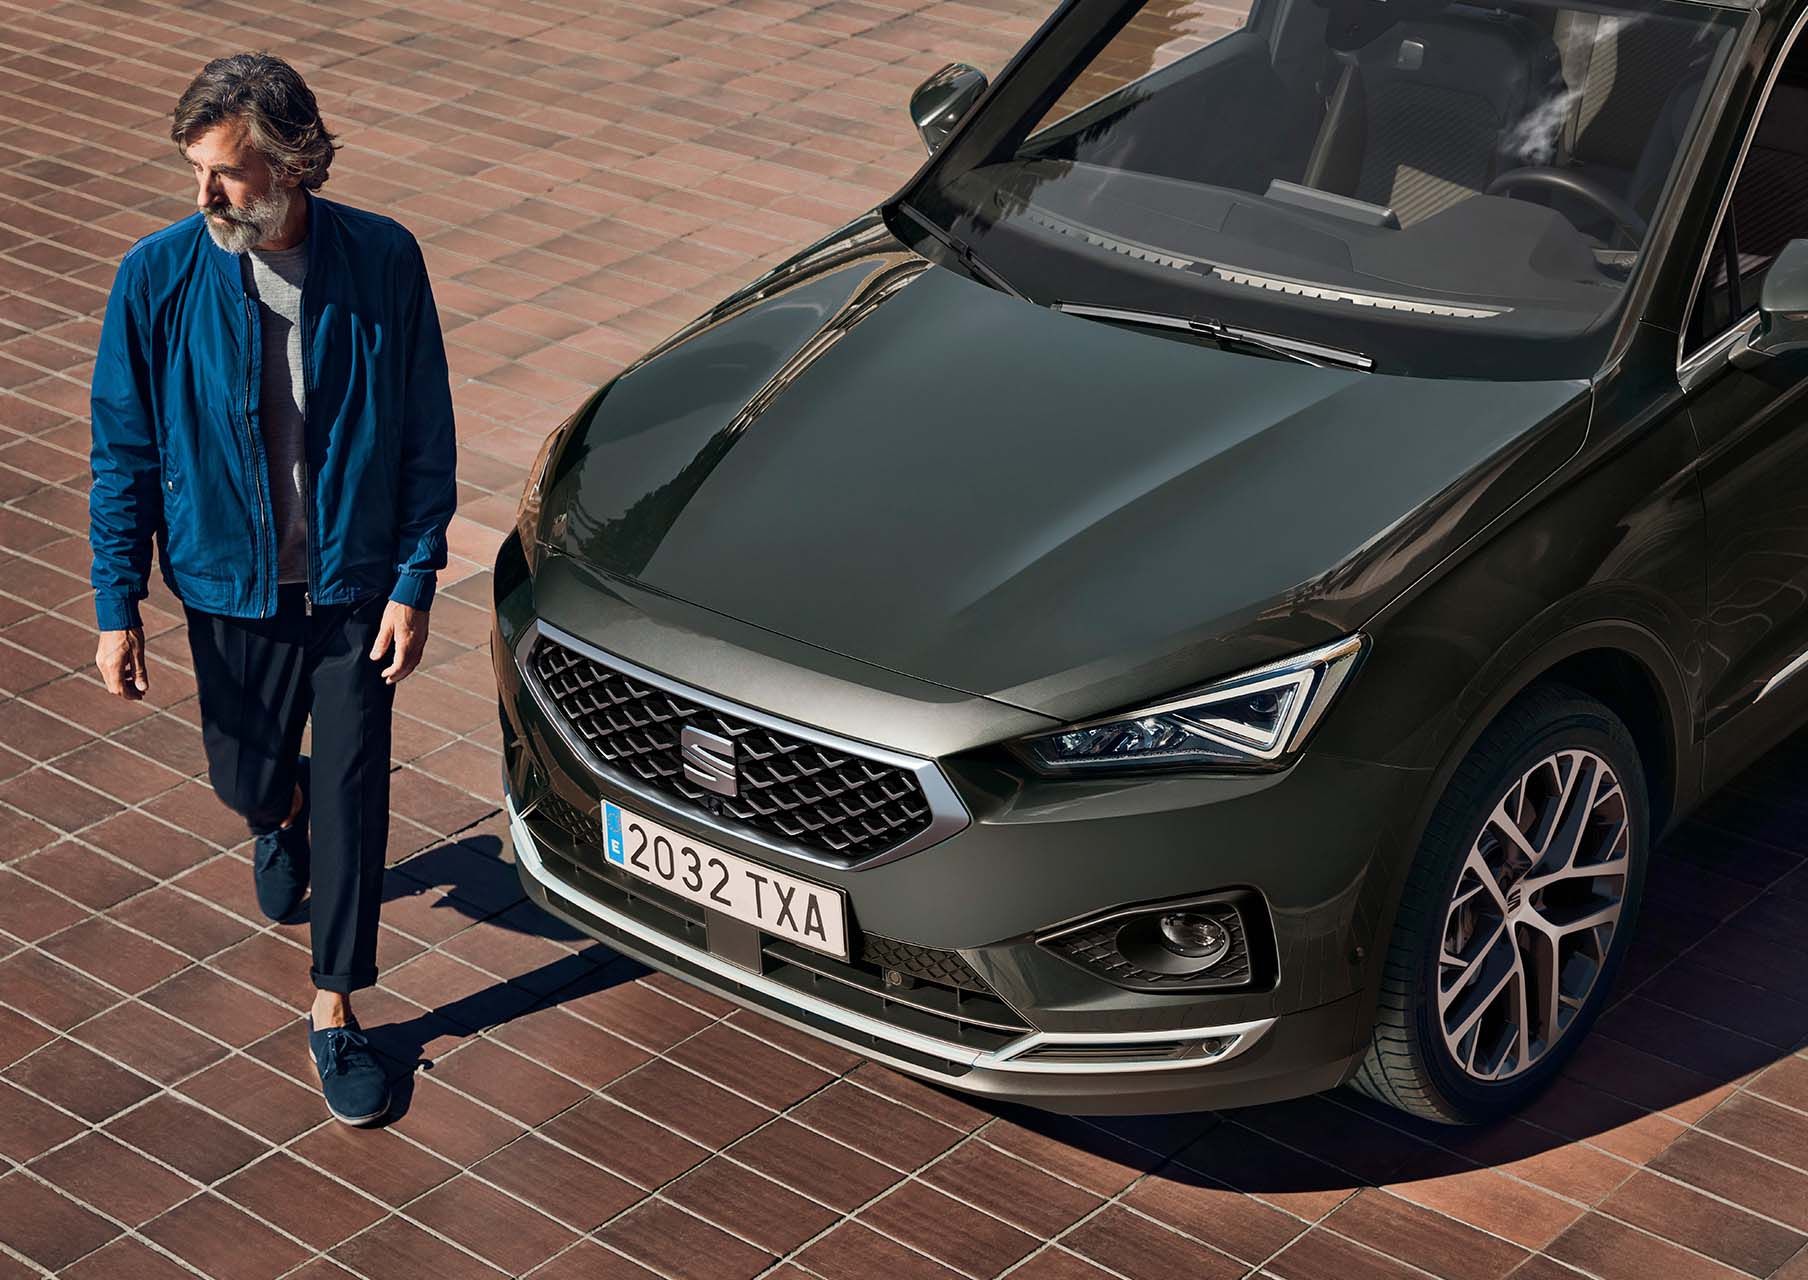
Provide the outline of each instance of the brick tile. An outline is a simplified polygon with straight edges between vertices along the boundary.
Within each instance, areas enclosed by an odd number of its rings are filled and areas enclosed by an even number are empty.
[[[1808,1058],[1793,1056],[1782,1059],[1762,1073],[1750,1086],[1751,1092],[1799,1111],[1808,1111]]]
[[[171,826],[170,822],[180,823],[180,816],[172,816],[169,822],[161,822],[144,812],[129,809],[82,833],[82,838],[128,863],[153,879],[160,880],[176,876],[214,855],[215,848],[179,826]],[[152,806],[172,807],[160,800],[152,802]],[[229,838],[235,843],[242,835],[234,835]]]
[[[1808,1115],[1748,1094],[1736,1094],[1700,1121],[1700,1128],[1752,1149],[1773,1159],[1801,1167],[1808,1164]]]
[[[659,1059],[618,1080],[605,1091],[611,1099],[706,1146],[717,1148],[727,1145],[771,1119],[774,1113],[724,1090],[670,1062]]]
[[[853,1221],[844,1223],[800,1253],[796,1261],[824,1280],[866,1280],[870,1277],[883,1276],[890,1280],[954,1280],[960,1274]]]
[[[635,1044],[655,1052],[664,1052],[709,1025],[714,1019],[655,991],[646,979],[595,989],[593,983],[579,983],[580,994],[555,993],[554,1000],[566,1011],[586,1019]]]
[[[273,932],[257,934],[225,950],[209,962],[210,966],[255,988],[276,999],[297,1009],[305,1009],[311,1002],[314,989],[310,978],[311,954],[300,946],[287,944]]]
[[[145,1236],[217,1280],[273,1280],[307,1259],[307,1251],[216,1196],[203,1193],[141,1228]]]
[[[470,1166],[526,1133],[524,1125],[475,1103],[437,1082],[432,1075],[420,1074],[413,1077],[412,1090],[405,1114],[391,1120],[388,1127],[408,1137],[460,1166]]]
[[[290,1144],[289,1151],[302,1159],[337,1176],[394,1208],[404,1204],[457,1174],[457,1167],[383,1129],[358,1129],[335,1123],[324,1125]]]
[[[220,1195],[317,1250],[326,1250],[387,1215],[384,1206],[282,1152],[276,1152],[229,1177],[216,1188]]]
[[[104,1247],[86,1256],[60,1272],[62,1280],[189,1280],[195,1273],[140,1241],[130,1237],[120,1237]]]
[[[12,865],[20,872],[93,910],[104,910],[153,885],[151,878],[95,851],[71,842],[63,842],[22,859]]]
[[[918,1168],[954,1145],[962,1137],[961,1132],[849,1083],[836,1082],[791,1111],[793,1118],[901,1170]]]
[[[228,853],[209,856],[177,875],[172,885],[214,907],[260,927],[266,919],[257,905],[253,875],[248,856]]]
[[[897,1181],[899,1173],[862,1154],[789,1119],[781,1119],[753,1133],[729,1149],[729,1154],[736,1160],[793,1189],[834,1208],[849,1212]]]
[[[137,994],[186,967],[189,961],[176,951],[127,930],[102,917],[95,917],[58,933],[40,944],[41,948],[72,967],[125,992]]]
[[[1151,1221],[1116,1206],[1110,1206],[1062,1237],[1064,1246],[1134,1280],[1162,1280],[1181,1273],[1209,1280],[1227,1280],[1244,1275],[1247,1268],[1233,1259]]]
[[[1307,1232],[1268,1263],[1264,1273],[1284,1277],[1288,1280],[1420,1280],[1420,1273],[1386,1256],[1335,1235],[1320,1227]]]
[[[82,1121],[24,1092],[4,1081],[0,1081],[0,1155],[14,1161],[24,1162],[80,1133],[84,1127]]]
[[[195,1182],[168,1170],[99,1132],[90,1132],[32,1162],[30,1170],[75,1197],[130,1226],[139,1226],[189,1197],[199,1189]]]
[[[474,1172],[577,1231],[590,1231],[640,1199],[642,1191],[589,1161],[572,1154],[535,1135],[528,1135],[474,1165]]]
[[[575,1232],[522,1205],[519,1201],[464,1174],[436,1188],[408,1207],[410,1217],[454,1240],[513,1275],[521,1275],[578,1240]]]
[[[521,1056],[492,1043],[478,1039],[439,1061],[434,1073],[437,1080],[469,1094],[530,1126],[542,1123],[586,1097],[589,1091]]]
[[[1388,1190],[1402,1199],[1479,1228],[1529,1249],[1541,1249],[1570,1225],[1584,1212],[1581,1206],[1507,1176],[1491,1168],[1475,1165],[1456,1156],[1431,1156],[1412,1161]]]
[[[85,1044],[167,1086],[224,1057],[230,1050],[144,1004],[134,1000],[122,1004],[80,1025],[71,1034]]]
[[[860,1212],[861,1219],[892,1238],[970,1275],[998,1275],[1036,1249],[1038,1238],[968,1206],[920,1182],[911,1179]]]
[[[69,1039],[58,1039],[7,1069],[5,1077],[22,1088],[95,1124],[157,1092],[155,1085]]]
[[[304,1088],[246,1056],[235,1054],[181,1083],[178,1091],[202,1106],[225,1117],[278,1145],[317,1125],[328,1118],[318,1092]]]
[[[596,1233],[595,1238],[674,1280],[751,1280],[775,1260],[768,1253],[731,1236],[673,1206],[650,1200],[627,1212]]]
[[[1711,1256],[1728,1265],[1761,1276],[1768,1276],[1808,1243],[1808,1235],[1775,1224],[1697,1192],[1684,1185],[1641,1171],[1599,1206],[1602,1213]]]
[[[386,1280],[484,1280],[504,1274],[402,1219],[391,1217],[337,1247],[331,1255],[358,1275],[382,1277]]]
[[[0,1006],[0,1071],[54,1038],[55,1033],[4,1006]]]
[[[25,941],[37,941],[72,925],[88,916],[87,908],[31,881],[11,870],[0,870],[0,928]],[[21,866],[43,856],[38,854],[21,861]]]
[[[256,930],[252,924],[216,909],[172,888],[162,887],[139,896],[107,913],[112,919],[129,926],[194,959],[203,959],[243,940]]]
[[[45,824],[65,832],[79,831],[119,811],[123,807],[120,803],[51,769],[39,768],[0,783],[0,800]],[[6,674],[0,669],[0,684],[4,684]]]
[[[7,1003],[17,1010],[58,1029],[67,1029],[115,1003],[121,998],[68,967],[35,950],[23,950],[0,961],[0,989]]]
[[[1808,1231],[1808,1175],[1703,1133],[1691,1132],[1678,1139],[1651,1164],[1653,1169],[1734,1203],[1752,1208],[1797,1230]]]
[[[1033,1256],[1011,1273],[1013,1280],[1105,1280],[1110,1274],[1088,1261],[1057,1247],[1050,1246]]]
[[[201,1182],[211,1183],[244,1166],[268,1149],[266,1144],[171,1094],[163,1094],[106,1125],[107,1133]]]
[[[492,1032],[493,1038],[591,1089],[600,1089],[649,1060],[649,1052],[564,1011],[556,1005],[542,1008],[512,1019]],[[694,1041],[683,1044],[673,1057],[684,1062],[683,1053]]]
[[[383,966],[382,986],[416,1003],[435,1010],[442,1018],[468,1030],[477,1030],[509,1022],[534,1002],[534,993],[499,979],[437,950],[427,951],[396,967]]]
[[[876,1063],[866,1062],[847,1075],[848,1080],[963,1132],[971,1133],[992,1120],[996,1113],[950,1092],[904,1075]],[[1172,1133],[1182,1131],[1190,1117],[1165,1116],[1152,1118],[1153,1127]],[[1129,1123],[1137,1118],[1118,1118],[1093,1121],[1104,1126]],[[1131,1136],[1120,1129],[1120,1136]]]
[[[636,1186],[652,1189],[673,1179],[708,1157],[709,1150],[670,1130],[622,1109],[606,1098],[597,1096],[567,1111],[539,1130],[544,1136],[583,1155]]]
[[[1606,1280],[1647,1280],[1655,1275],[1670,1280],[1734,1280],[1740,1273],[1668,1242],[1592,1212],[1584,1216],[1545,1250],[1550,1256]]]
[[[1122,1203],[1250,1264],[1258,1263],[1279,1251],[1305,1230],[1308,1225],[1296,1217],[1249,1199],[1175,1163],[1140,1182],[1124,1197]]]
[[[583,1241],[530,1273],[531,1280],[658,1280],[656,1274],[620,1254],[588,1241]],[[775,1280],[785,1280],[784,1276],[775,1274]]]
[[[1446,1216],[1432,1212],[1380,1190],[1366,1189],[1340,1206],[1323,1224],[1333,1231],[1433,1274],[1446,1275],[1458,1273],[1480,1280],[1500,1280],[1527,1258],[1526,1250]]]
[[[837,1222],[840,1215],[749,1169],[717,1155],[663,1189],[664,1198],[774,1254],[785,1254]]]
[[[1159,1163],[1157,1156],[1075,1119],[1050,1115],[1025,1115],[1015,1120],[998,1119],[981,1131],[983,1140],[1061,1179],[1100,1196],[1114,1196]]]
[[[118,1236],[119,1229],[55,1191],[17,1170],[0,1177],[0,1242],[54,1272]]]
[[[297,1019],[299,1014],[265,996],[205,968],[191,967],[144,993],[140,999],[171,1016],[235,1047],[242,1047]]]

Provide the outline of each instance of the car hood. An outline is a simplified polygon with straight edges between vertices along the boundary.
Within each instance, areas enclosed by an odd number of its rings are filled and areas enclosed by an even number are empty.
[[[1574,455],[1587,428],[1587,384],[1412,379],[1293,363],[1208,348],[1059,313],[1004,295],[914,255],[872,223],[746,289],[626,372],[578,412],[546,493],[544,541],[609,575],[845,656],[1061,718],[1094,714],[1347,634]]]

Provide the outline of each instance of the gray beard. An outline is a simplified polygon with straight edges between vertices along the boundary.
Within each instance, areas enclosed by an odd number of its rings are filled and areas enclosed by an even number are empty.
[[[275,186],[269,194],[254,201],[244,209],[227,207],[218,213],[210,212],[204,215],[205,226],[218,247],[229,253],[242,255],[264,241],[280,232],[288,216],[294,193],[287,188]]]

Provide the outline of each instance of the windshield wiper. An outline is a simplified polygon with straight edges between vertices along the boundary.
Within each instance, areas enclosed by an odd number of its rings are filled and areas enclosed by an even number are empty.
[[[1220,344],[1245,346],[1279,358],[1293,360],[1317,367],[1339,367],[1366,371],[1373,368],[1374,360],[1362,354],[1309,341],[1232,326],[1216,320],[1184,317],[1137,310],[1070,303],[1056,303],[1053,308],[1065,314],[1113,322],[1184,331],[1207,337]]]
[[[1027,301],[1026,297],[994,270],[978,258],[966,242],[940,226],[908,203],[901,201],[895,207],[944,246],[968,272],[985,283],[1014,298]]]

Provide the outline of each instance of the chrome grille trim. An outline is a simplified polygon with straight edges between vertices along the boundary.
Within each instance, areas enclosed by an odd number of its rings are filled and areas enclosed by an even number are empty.
[[[602,649],[540,618],[526,625],[513,653],[516,667],[536,704],[570,751],[593,774],[649,807],[649,817],[668,813],[701,835],[728,839],[731,851],[738,840],[798,860],[839,869],[860,869],[881,865],[934,845],[965,828],[972,820],[963,802],[933,761],[847,738],[736,703],[652,671]],[[603,760],[582,737],[541,682],[531,658],[535,646],[543,637],[627,676],[722,714],[835,751],[913,774],[930,811],[929,825],[897,846],[865,857],[845,858],[740,822],[724,821],[703,808],[650,785]]]

